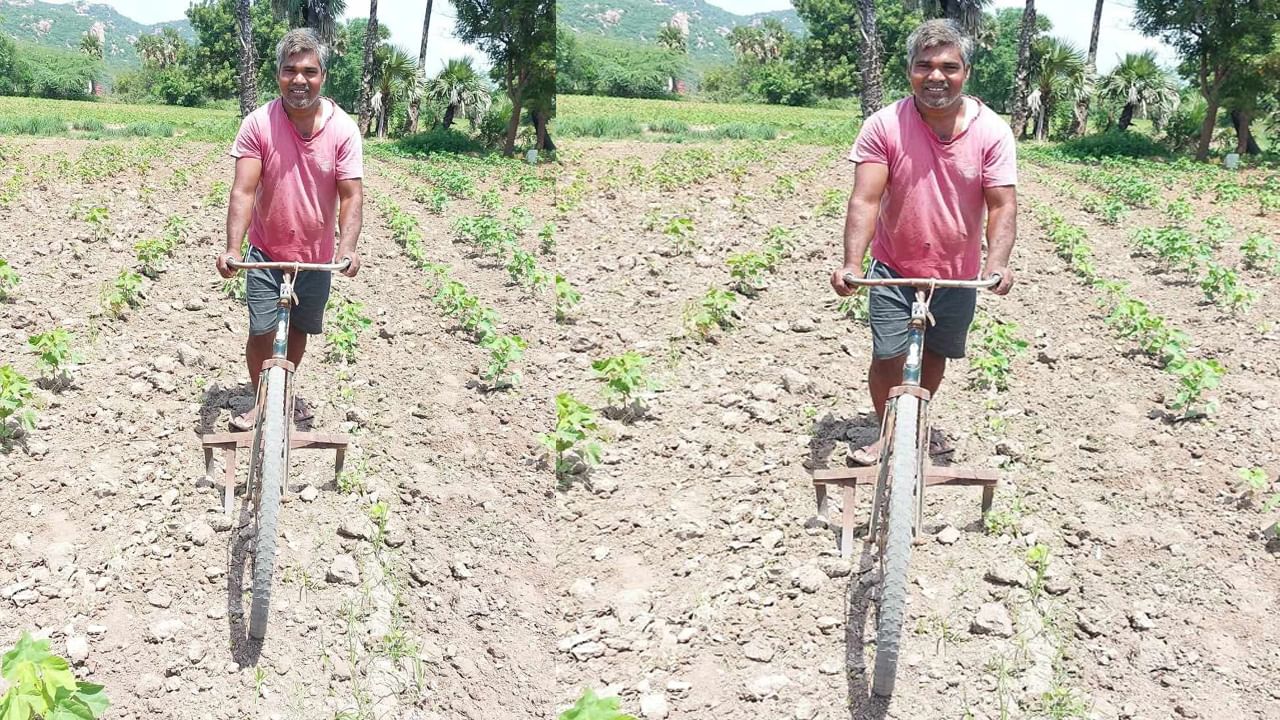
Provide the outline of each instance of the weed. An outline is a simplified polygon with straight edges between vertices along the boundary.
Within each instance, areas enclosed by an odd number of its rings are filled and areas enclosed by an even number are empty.
[[[987,512],[983,519],[984,529],[988,534],[997,536],[1007,534],[1015,537],[1019,535],[1023,509],[1021,497],[1015,496],[1007,508],[998,510],[994,509]]]
[[[1029,589],[1032,599],[1038,597],[1043,589],[1045,577],[1049,565],[1050,553],[1049,547],[1041,543],[1037,543],[1028,548],[1025,554],[1025,562],[1034,574]]]

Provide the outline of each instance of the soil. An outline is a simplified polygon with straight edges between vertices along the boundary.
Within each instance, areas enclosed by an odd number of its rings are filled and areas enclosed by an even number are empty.
[[[865,536],[870,492],[857,492],[852,559],[839,557],[839,511],[818,518],[810,468],[838,466],[878,432],[865,389],[870,332],[839,309],[827,279],[839,258],[842,217],[818,212],[826,191],[848,192],[853,171],[838,149],[763,143],[764,158],[666,192],[636,179],[633,168],[656,166],[670,148],[649,142],[572,142],[545,173],[585,185],[584,196],[519,194],[499,167],[470,169],[479,185],[557,225],[555,255],[537,255],[540,267],[563,274],[583,299],[557,324],[549,295],[512,286],[504,269],[452,242],[452,220],[481,212],[476,199],[455,200],[434,216],[396,181],[410,166],[369,155],[359,277],[334,279],[334,293],[362,304],[373,325],[360,332],[356,364],[331,363],[316,337],[295,386],[316,410],[312,429],[353,435],[341,486],[328,450],[293,453],[268,637],[261,645],[245,639],[246,572],[254,525],[242,493],[230,518],[221,515],[221,467],[209,483],[198,439],[252,403],[241,358],[248,317],[211,268],[223,236],[225,205],[205,198],[232,170],[221,145],[172,141],[151,168],[98,180],[32,179],[0,214],[0,253],[23,279],[12,302],[0,304],[1,359],[29,378],[39,374],[26,337],[58,326],[72,330],[81,359],[70,388],[36,390],[37,426],[0,457],[0,645],[30,630],[73,659],[76,675],[106,685],[113,718],[548,718],[591,689],[620,697],[623,710],[641,718],[1268,718],[1280,716],[1280,632],[1273,620],[1280,583],[1280,544],[1262,531],[1274,518],[1243,492],[1238,470],[1255,467],[1279,474],[1280,376],[1274,278],[1242,272],[1261,298],[1238,318],[1205,304],[1199,288],[1129,255],[1132,229],[1163,222],[1157,210],[1131,211],[1117,228],[1101,225],[1045,178],[1024,171],[1013,293],[981,296],[980,308],[1027,342],[1002,393],[971,388],[968,361],[955,361],[929,415],[955,449],[955,464],[999,469],[994,511],[983,524],[977,488],[930,488],[921,543],[915,547],[898,683],[891,702],[868,699],[878,573]],[[1177,380],[1108,329],[1098,292],[1080,283],[1055,253],[1030,208],[1044,202],[1087,229],[1099,269],[1191,337],[1193,357],[1216,357],[1227,368],[1212,416],[1186,420],[1166,406]],[[372,194],[384,193],[419,220],[426,253],[498,312],[502,329],[529,340],[516,388],[495,391],[477,380],[488,355],[436,309],[426,275],[396,243]],[[791,228],[796,245],[754,298],[739,297],[731,326],[699,342],[681,322],[688,303],[712,288],[729,288],[727,256],[762,248],[771,227]],[[116,320],[100,313],[103,288],[172,214],[187,218],[192,230],[137,307]],[[602,463],[558,480],[537,435],[552,429],[556,393],[567,392],[600,412]],[[590,363],[629,350],[643,352],[658,388],[631,414],[607,407]],[[25,142],[19,162],[34,176],[96,144],[62,139]],[[1274,219],[1239,215],[1218,259],[1234,265],[1247,230],[1277,234]],[[662,228],[675,215],[691,218],[698,249],[677,255]],[[71,208],[108,207],[110,238],[98,240]],[[377,501],[390,510],[382,538],[366,518]],[[1028,550],[1049,549],[1042,577],[1029,571]]]

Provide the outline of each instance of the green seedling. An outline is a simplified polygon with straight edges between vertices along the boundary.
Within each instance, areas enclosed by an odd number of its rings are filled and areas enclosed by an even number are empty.
[[[135,246],[135,250],[141,273],[151,279],[157,279],[164,268],[164,261],[174,253],[175,243],[169,238],[173,236],[167,236],[163,238],[146,238],[138,242]]]
[[[1241,246],[1243,265],[1246,269],[1275,274],[1280,268],[1280,251],[1271,239],[1260,233],[1253,233],[1246,237]],[[2,264],[0,266],[0,277],[3,273]],[[0,280],[0,287],[4,282]],[[0,290],[0,297],[4,296]]]
[[[0,365],[0,441],[6,442],[15,436],[15,429],[10,426],[11,419],[16,422],[17,428],[28,431],[34,427],[35,417],[34,411],[28,406],[32,397],[31,385],[27,379],[13,369],[12,365]]]
[[[204,199],[204,203],[205,207],[219,207],[229,202],[230,186],[225,180],[216,180],[207,194]]]
[[[578,304],[581,300],[581,295],[562,275],[556,274],[554,280],[555,302],[555,319],[557,323],[564,323],[568,318],[568,311]]]
[[[1170,405],[1174,409],[1182,409],[1185,417],[1190,417],[1205,392],[1218,387],[1225,370],[1222,365],[1215,360],[1186,360],[1175,365],[1171,364],[1169,368],[1179,379],[1178,393]],[[1213,414],[1217,408],[1217,399],[1208,401],[1202,409],[1203,414]]]
[[[29,336],[28,343],[38,356],[37,362],[42,376],[57,385],[69,384],[75,365],[81,362],[81,357],[71,349],[72,335],[62,327],[48,332]]]
[[[752,251],[731,256],[726,260],[730,270],[730,276],[735,280],[735,287],[741,294],[754,297],[763,289],[764,283],[763,277],[765,272],[772,270],[776,263],[777,258],[771,255]]]
[[[780,259],[790,257],[796,246],[793,230],[782,226],[772,226],[766,236],[766,252]]]
[[[96,206],[86,211],[83,219],[91,226],[94,239],[101,241],[110,237],[109,218],[109,213],[107,208],[102,206]]]
[[[1233,230],[1227,220],[1220,216],[1215,215],[1205,218],[1203,223],[1204,227],[1204,236],[1209,247],[1216,249],[1220,248],[1231,235]]]
[[[500,193],[496,190],[490,190],[481,194],[478,203],[485,214],[492,216],[496,215],[502,204],[502,199]]]
[[[142,275],[126,269],[121,272],[108,288],[104,300],[107,313],[116,318],[120,317],[127,308],[135,307],[140,304],[140,295],[142,284]]]
[[[548,221],[543,225],[538,234],[539,242],[539,252],[544,255],[552,254],[555,248],[555,226],[553,222]]]
[[[670,240],[677,254],[689,254],[698,248],[699,244],[694,237],[694,224],[691,218],[680,216],[669,219],[663,231]]]
[[[482,376],[495,389],[514,387],[520,381],[520,373],[509,370],[510,366],[523,357],[523,352],[527,347],[527,342],[519,336],[493,334],[484,339],[481,343],[490,353],[489,365]]]
[[[1234,270],[1210,261],[1206,267],[1205,277],[1200,281],[1200,286],[1208,300],[1229,310],[1233,315],[1247,311],[1248,307],[1257,299],[1257,293],[1242,286],[1239,281],[1238,275]]]
[[[361,303],[344,299],[336,295],[329,297],[326,310],[330,317],[328,329],[325,336],[327,353],[326,358],[330,361],[345,364],[355,364],[360,331],[369,327],[373,322],[362,314],[363,307]]]
[[[5,302],[14,297],[14,292],[21,280],[16,272],[4,258],[0,258],[0,302]]]
[[[534,219],[533,214],[527,209],[522,206],[514,206],[509,213],[509,223],[512,229],[518,234],[523,234],[525,230],[532,226]]]
[[[558,720],[638,720],[634,716],[623,713],[618,709],[620,701],[617,697],[598,698],[592,689],[586,689],[573,707],[563,712],[558,716]]]
[[[1038,597],[1042,590],[1049,563],[1050,551],[1046,545],[1038,543],[1027,549],[1025,556],[1025,562],[1032,571],[1033,576],[1029,590],[1032,598]]]
[[[556,410],[557,418],[555,430],[549,434],[539,435],[539,441],[553,453],[556,476],[562,482],[579,463],[590,466],[599,463],[601,450],[597,437],[599,430],[595,414],[590,407],[576,400],[567,391],[556,395]]]
[[[1002,391],[1008,389],[1008,379],[1011,372],[1012,360],[1026,349],[1027,342],[1014,336],[1017,326],[1010,323],[1002,322],[986,316],[980,316],[974,320],[973,329],[977,331],[979,351],[971,362],[971,386],[975,388]]]
[[[684,318],[685,327],[700,340],[704,341],[710,338],[712,331],[717,328],[727,329],[732,327],[731,314],[739,295],[731,291],[710,288],[704,295],[690,303],[685,309]]]
[[[1173,223],[1177,225],[1185,224],[1194,214],[1194,210],[1190,202],[1183,195],[1168,201],[1165,207],[1165,216]]]
[[[1238,475],[1244,488],[1245,497],[1251,502],[1255,502],[1257,498],[1269,492],[1273,483],[1264,469],[1257,467],[1238,469]],[[1276,492],[1262,506],[1263,512],[1269,512],[1280,505],[1280,492]]]
[[[848,201],[848,192],[837,189],[829,189],[824,192],[821,200],[816,208],[815,213],[818,217],[833,218],[842,217],[845,213]]]
[[[0,699],[0,718],[7,720],[95,720],[103,716],[110,704],[103,686],[76,680],[66,660],[49,652],[49,640],[33,640],[29,633],[24,632],[15,646],[3,655],[2,672],[9,688]]]
[[[506,267],[512,282],[517,285],[528,287],[533,286],[538,274],[535,256],[521,249],[515,249],[507,262]]]
[[[650,363],[649,359],[634,351],[629,350],[619,355],[595,361],[591,365],[595,379],[603,382],[602,394],[607,403],[617,402],[625,408],[640,400],[643,394],[655,389],[656,385],[652,379],[645,374]]]

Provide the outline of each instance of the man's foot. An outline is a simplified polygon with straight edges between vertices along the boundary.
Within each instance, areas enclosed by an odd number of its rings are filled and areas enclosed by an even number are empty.
[[[255,406],[239,416],[232,416],[229,423],[232,428],[241,431],[249,431],[253,429],[256,422],[257,407]]]
[[[294,399],[293,418],[295,425],[307,422],[313,419],[314,414],[311,408],[305,399],[297,395]]]
[[[952,454],[956,449],[950,445],[942,432],[936,429],[931,429],[931,437],[928,451],[931,457]]]
[[[881,440],[877,440],[869,445],[859,448],[850,453],[849,457],[854,464],[862,466],[870,466],[878,464],[880,460],[881,450]]]

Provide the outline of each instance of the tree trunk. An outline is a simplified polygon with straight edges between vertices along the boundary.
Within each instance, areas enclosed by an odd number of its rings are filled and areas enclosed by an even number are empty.
[[[1132,103],[1126,103],[1122,110],[1118,123],[1119,130],[1124,131],[1128,129],[1132,121],[1135,110],[1135,105]]]
[[[1252,111],[1233,109],[1230,113],[1231,121],[1237,132],[1238,140],[1237,153],[1241,154],[1258,155],[1262,152],[1251,132]]]
[[[1216,123],[1220,102],[1215,91],[1212,97],[1207,99],[1208,103],[1204,122],[1201,127],[1196,156],[1197,161],[1203,162],[1207,161],[1214,128]]]
[[[446,109],[442,123],[444,129],[449,129],[455,117],[457,106],[456,104],[450,104]]]
[[[1010,123],[1016,137],[1022,137],[1025,132],[1027,117],[1027,101],[1030,83],[1030,54],[1031,42],[1035,32],[1036,16],[1034,0],[1026,0],[1019,38],[1018,55],[1014,86],[1013,110]]]
[[[363,62],[362,79],[358,104],[358,125],[362,134],[367,136],[372,113],[371,104],[373,77],[374,52],[377,41],[378,32],[377,21],[377,0],[370,0],[370,12],[363,50]]]
[[[868,118],[883,106],[882,66],[882,50],[876,21],[874,0],[858,0],[862,45],[861,70],[862,88],[861,101],[862,118]]]
[[[1094,13],[1091,37],[1087,58],[1086,77],[1092,77],[1096,71],[1096,60],[1100,23],[1104,0],[1097,0]],[[1090,98],[1089,93],[1084,93],[1076,103],[1073,120],[1069,132],[1071,136],[1077,137],[1083,136],[1086,130]]]
[[[419,71],[425,75],[425,63],[428,44],[428,37],[433,0],[428,0],[424,18],[418,65]],[[410,122],[409,133],[417,133],[420,108],[420,97],[415,94],[408,112]]]
[[[556,147],[550,136],[547,128],[548,118],[546,112],[542,110],[535,110],[530,112],[534,123],[537,139],[536,148],[541,151],[554,152]]]
[[[1043,141],[1047,139],[1048,109],[1047,105],[1043,105],[1036,116],[1035,127],[1035,139],[1038,141]]]
[[[514,152],[514,146],[519,127],[522,102],[522,91],[509,94],[512,101],[512,113],[507,126],[503,152],[504,156],[511,156]]]
[[[258,103],[255,70],[256,66],[255,49],[253,42],[252,23],[250,12],[250,0],[236,0],[235,12],[238,38],[240,45],[238,75],[240,112],[243,119],[256,108]]]

